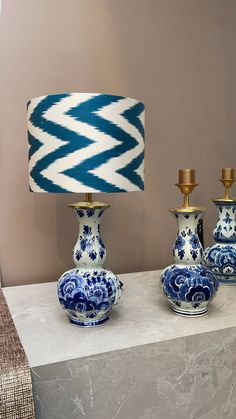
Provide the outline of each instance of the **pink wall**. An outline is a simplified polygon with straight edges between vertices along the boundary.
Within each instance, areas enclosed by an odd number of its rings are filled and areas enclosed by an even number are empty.
[[[2,15],[0,19],[0,133],[1,137],[0,188],[1,199],[0,230],[1,271],[4,286],[54,280],[65,270],[73,266],[71,251],[77,232],[77,220],[66,204],[79,200],[80,196],[70,194],[56,195],[28,193],[26,117],[26,103],[29,98],[45,94],[72,91],[113,93],[134,97],[146,103],[146,191],[142,193],[100,195],[99,199],[112,204],[103,220],[103,235],[108,251],[107,265],[117,273],[161,268],[171,262],[171,247],[176,231],[175,221],[166,210],[182,202],[175,185],[178,167],[192,167],[196,169],[199,186],[193,197],[194,203],[206,205],[205,232],[207,245],[211,242],[211,232],[216,219],[216,212],[209,198],[222,193],[218,182],[221,166],[235,166],[236,100],[236,3],[231,0],[42,0],[3,0]]]

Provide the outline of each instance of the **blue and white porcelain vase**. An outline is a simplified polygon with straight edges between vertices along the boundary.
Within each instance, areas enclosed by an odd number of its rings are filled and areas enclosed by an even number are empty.
[[[218,280],[209,268],[202,265],[203,248],[198,235],[198,228],[200,223],[202,227],[202,221],[204,213],[204,209],[200,207],[194,207],[189,205],[189,195],[197,185],[195,182],[195,171],[192,169],[179,169],[179,181],[176,185],[183,194],[183,206],[169,211],[176,216],[178,224],[178,230],[176,239],[173,248],[173,253],[175,264],[168,267],[162,272],[161,279],[161,283],[163,292],[170,302],[170,308],[175,314],[188,317],[198,317],[206,314],[209,304],[215,296],[219,286]]]
[[[236,200],[232,199],[212,199],[218,210],[218,221],[212,233],[216,243],[212,246],[205,249],[203,262],[207,266],[208,266],[217,277],[222,284],[236,284],[236,223],[235,219],[236,207]]]
[[[164,295],[169,299],[171,310],[176,314],[184,316],[198,317],[206,314],[210,302],[214,297],[218,288],[218,280],[210,269],[202,265],[202,259],[203,249],[198,236],[197,231],[198,221],[203,218],[204,211],[200,209],[193,211],[187,209],[177,210],[173,211],[178,222],[178,233],[173,248],[173,254],[175,263],[164,270],[161,276],[161,282]]]
[[[102,268],[106,258],[106,249],[100,235],[100,221],[104,211],[109,205],[98,208],[83,208],[75,205],[74,209],[77,214],[80,224],[79,235],[73,251],[73,256],[76,267],[65,272],[60,278],[58,282],[58,296],[61,306],[68,312],[70,323],[84,327],[90,327],[102,325],[109,319],[108,315],[114,305],[118,304],[121,294],[121,287],[120,282],[116,276],[109,270]]]

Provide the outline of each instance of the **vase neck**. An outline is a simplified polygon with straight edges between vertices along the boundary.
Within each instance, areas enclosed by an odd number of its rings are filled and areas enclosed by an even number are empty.
[[[100,235],[100,226],[101,218],[106,208],[101,209],[85,208],[76,208],[75,211],[77,215],[79,222],[79,232],[78,239],[75,245],[73,252],[74,261],[77,267],[81,268],[86,267],[86,269],[92,268],[90,269],[102,268],[104,262],[106,258],[106,251],[105,246]]]
[[[213,231],[213,237],[217,243],[236,243],[236,223],[235,219],[236,207],[236,202],[221,202],[221,203],[214,201],[215,204],[218,210],[218,218],[217,223]]]
[[[190,228],[193,232],[197,232],[197,226],[200,219],[202,219],[203,215],[203,214],[198,212],[196,213],[192,212],[190,213],[175,213],[175,214],[177,221],[178,229],[178,233],[182,231],[184,231],[188,228]]]
[[[173,247],[173,255],[176,263],[179,264],[195,265],[201,263],[202,257],[203,249],[198,236],[197,230],[198,224],[203,217],[203,211],[198,211],[194,212],[185,212],[187,213],[174,212],[178,223],[178,228],[176,240]]]

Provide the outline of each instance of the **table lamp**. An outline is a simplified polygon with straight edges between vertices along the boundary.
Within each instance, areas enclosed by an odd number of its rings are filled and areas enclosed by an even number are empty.
[[[61,193],[59,192],[85,193],[85,200],[71,205],[78,217],[80,224],[78,239],[73,251],[73,256],[76,267],[65,272],[60,278],[58,284],[58,295],[61,306],[68,312],[70,322],[78,326],[89,327],[101,325],[108,320],[108,315],[114,305],[118,303],[121,293],[120,283],[116,275],[103,267],[106,256],[105,246],[100,235],[100,221],[104,211],[111,205],[98,202],[94,202],[92,194],[102,192],[122,192],[139,191],[144,189],[144,105],[136,100],[131,98],[106,94],[90,93],[67,93],[42,96],[31,100],[28,104],[29,177],[30,190],[36,192]]]

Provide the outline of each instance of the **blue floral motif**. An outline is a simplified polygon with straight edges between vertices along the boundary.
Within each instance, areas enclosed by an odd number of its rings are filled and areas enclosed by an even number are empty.
[[[100,246],[104,249],[105,249],[105,245],[104,245],[103,241],[100,236],[97,236],[98,241]]]
[[[183,259],[185,254],[185,250],[183,249],[179,250],[178,251],[178,256],[180,259],[181,261]]]
[[[213,233],[216,242],[221,243],[235,243],[236,241],[236,229],[235,229],[229,225],[222,228],[222,227],[220,224],[214,231],[214,235]]]
[[[98,271],[84,272],[82,275],[77,269],[69,271],[60,278],[58,285],[58,294],[60,303],[64,309],[82,314],[83,314],[88,318],[95,318],[101,310],[106,312],[110,310],[116,299],[116,296],[120,289],[120,284],[117,278],[105,270]]]
[[[80,249],[76,250],[75,255],[76,260],[78,261],[82,258],[83,254],[83,251],[87,253],[90,259],[94,261],[97,257],[97,252],[95,246],[96,240],[101,241],[102,241],[99,236],[93,236],[92,229],[90,226],[84,224],[83,229],[83,236],[80,235],[79,237]]]
[[[236,279],[236,248],[232,246],[228,245],[221,245],[217,244],[207,248],[204,253],[204,264],[210,268],[214,272],[219,276],[219,279],[223,279],[225,276],[225,279]]]
[[[84,225],[83,228],[83,232],[84,234],[91,235],[92,234],[91,229],[91,227],[87,225]]]
[[[96,251],[93,251],[89,252],[89,257],[93,260],[95,260],[97,256],[97,252]]]
[[[101,217],[103,215],[104,211],[104,209],[101,209],[99,212],[98,217]]]
[[[193,249],[198,249],[200,248],[200,244],[198,236],[195,234],[193,234],[189,240],[189,242]]]
[[[174,256],[176,251],[178,255],[181,261],[184,258],[185,252],[184,248],[185,242],[184,238],[182,237],[184,232],[181,232],[181,235],[179,234],[176,239],[173,249],[173,254]]]
[[[82,251],[86,251],[88,253],[92,252],[93,250],[95,238],[94,237],[88,238],[90,237],[84,238],[83,239],[81,235],[80,243],[80,247]]]
[[[80,250],[77,250],[75,254],[76,259],[79,260],[82,256],[82,252],[86,252],[89,256],[91,260],[95,260],[97,258],[98,252],[101,259],[103,259],[105,254],[105,246],[100,236],[93,236],[91,227],[86,225],[84,225],[83,230],[84,235],[79,237],[80,241]],[[100,247],[97,247],[96,242],[96,240],[99,246]]]
[[[191,302],[193,307],[197,307],[199,305],[204,301],[210,301],[213,297],[218,288],[218,281],[210,270],[200,265],[192,266],[186,268],[182,268],[172,265],[171,267],[166,269],[161,277],[161,281],[163,285],[163,291],[165,295],[173,301],[187,302]]]
[[[99,250],[99,254],[101,258],[102,260],[105,254],[105,251],[102,249]]]
[[[235,214],[236,206],[234,201],[231,205],[225,205],[225,203],[223,203],[215,202],[219,212],[219,216],[218,221],[214,230],[213,233],[216,243],[228,244],[233,243],[231,244],[236,243],[236,233]]]
[[[222,226],[220,225],[217,226],[217,231],[220,232],[222,231]]]
[[[192,306],[195,308],[200,306],[200,304],[204,301],[209,301],[211,298],[210,289],[207,287],[202,287],[201,285],[197,285],[193,290],[193,288],[189,290],[189,291],[186,295],[186,299],[191,302],[192,302]]]
[[[175,255],[175,251],[177,251],[178,257],[182,260],[184,258],[185,252],[184,248],[185,242],[184,237],[183,239],[182,235],[178,235],[176,239],[175,244],[173,250],[173,255]]]
[[[78,262],[80,260],[82,256],[82,252],[79,250],[77,250],[75,254],[75,256]]]
[[[190,252],[192,256],[193,260],[196,260],[198,256],[198,250],[192,249],[190,249]]]
[[[76,288],[77,287],[78,287],[83,279],[75,274],[73,273],[68,277],[67,275],[63,275],[63,280],[61,286],[61,291],[60,289],[62,296],[63,296],[69,293],[70,294],[72,294]]]
[[[179,250],[182,249],[185,244],[185,240],[179,235],[178,235],[176,240],[175,243],[175,248]]]
[[[93,217],[95,213],[95,210],[91,208],[87,208],[86,211],[87,216],[89,217]]]
[[[229,213],[227,212],[226,211],[225,218],[222,220],[227,224],[228,224],[232,223],[233,219],[231,218]]]
[[[77,212],[78,216],[81,218],[85,217],[84,216],[84,211],[82,209],[78,209]]]

